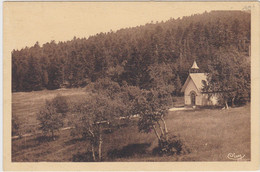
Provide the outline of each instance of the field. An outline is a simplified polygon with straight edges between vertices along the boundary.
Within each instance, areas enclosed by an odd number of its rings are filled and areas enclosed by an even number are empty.
[[[166,120],[168,128],[171,134],[175,135],[179,135],[184,142],[185,146],[190,150],[190,153],[174,156],[156,156],[151,153],[158,144],[154,133],[139,133],[134,121],[126,127],[109,134],[105,134],[103,151],[104,161],[230,161],[226,156],[230,153],[234,153],[237,155],[245,155],[243,160],[250,160],[250,104],[242,107],[231,108],[227,110],[213,109],[199,109],[187,111],[180,111],[170,112]],[[60,161],[64,162],[71,161],[88,161],[88,150],[89,144],[85,141],[70,136],[70,130],[63,130],[56,134],[59,135],[55,141],[46,140],[38,134],[18,139],[12,139],[12,161],[17,162],[24,161],[28,162],[39,161]],[[66,96],[70,103],[75,102],[88,94],[82,89],[64,89],[62,90],[48,91],[48,90],[25,93],[21,92],[12,94],[12,114],[18,117],[21,124],[20,131],[24,134],[33,133],[37,128],[36,114],[45,101],[52,98],[58,94]],[[180,103],[182,99],[178,98],[176,104]],[[69,114],[67,120],[69,122]]]

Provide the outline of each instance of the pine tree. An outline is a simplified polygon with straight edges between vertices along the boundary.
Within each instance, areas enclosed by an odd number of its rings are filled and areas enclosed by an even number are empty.
[[[26,91],[39,90],[42,88],[42,82],[40,70],[40,66],[36,58],[31,56],[30,56],[28,60],[28,67],[27,71],[25,75],[24,82],[24,87]]]

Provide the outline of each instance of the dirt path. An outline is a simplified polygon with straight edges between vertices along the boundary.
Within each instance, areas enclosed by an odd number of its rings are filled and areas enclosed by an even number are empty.
[[[187,110],[191,110],[193,108],[183,107],[174,107],[168,110],[171,111],[180,111]]]
[[[39,131],[40,132],[34,133],[29,133],[19,136],[13,136],[12,139],[16,139],[20,137],[28,137],[38,134],[43,133]],[[60,131],[62,131],[72,129],[72,127],[64,127],[66,128],[61,128]]]

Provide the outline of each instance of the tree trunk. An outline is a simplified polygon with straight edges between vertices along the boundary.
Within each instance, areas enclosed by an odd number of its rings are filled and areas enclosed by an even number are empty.
[[[229,109],[228,104],[226,99],[225,101],[225,105],[226,109]]]
[[[94,144],[93,142],[91,145],[92,153],[93,161],[96,161],[95,151]]]
[[[96,161],[95,148],[95,136],[91,129],[89,128],[88,130],[91,135],[92,135],[92,140],[93,138],[91,145],[92,156],[94,161]]]
[[[51,131],[52,135],[52,140],[55,140],[54,135],[54,131],[53,130]]]
[[[160,129],[162,137],[163,135],[164,137],[164,132],[158,120],[157,123]]]
[[[102,138],[102,131],[100,131],[99,138],[99,151],[98,149],[99,155],[99,161],[103,160],[102,159],[102,141],[103,143]]]
[[[160,141],[160,137],[157,131],[156,130],[155,126],[153,124],[153,128],[156,135],[159,141]]]
[[[166,124],[166,123],[163,116],[161,116],[161,119],[164,125],[165,134],[167,141],[168,139],[168,130]]]
[[[168,133],[168,129],[167,128],[166,123],[163,116],[161,116],[161,119],[164,125],[164,129],[166,134]]]
[[[234,107],[234,100],[235,98],[233,96],[232,101],[232,105],[230,106]]]

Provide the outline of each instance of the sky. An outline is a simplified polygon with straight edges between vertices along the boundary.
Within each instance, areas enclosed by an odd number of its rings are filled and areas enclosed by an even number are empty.
[[[235,7],[234,4],[223,3],[195,2],[119,2],[43,2],[4,2],[4,37],[11,49],[20,49],[26,46],[33,46],[38,41],[41,45],[52,40],[57,42],[71,40],[75,36],[81,38],[96,34],[102,32],[108,32],[111,30],[115,31],[122,28],[130,27],[134,27],[139,25],[143,25],[152,21],[165,21],[171,18],[176,18],[184,16],[189,16],[193,14],[199,14],[206,11],[217,10],[234,10],[241,9],[247,4],[239,3]]]

